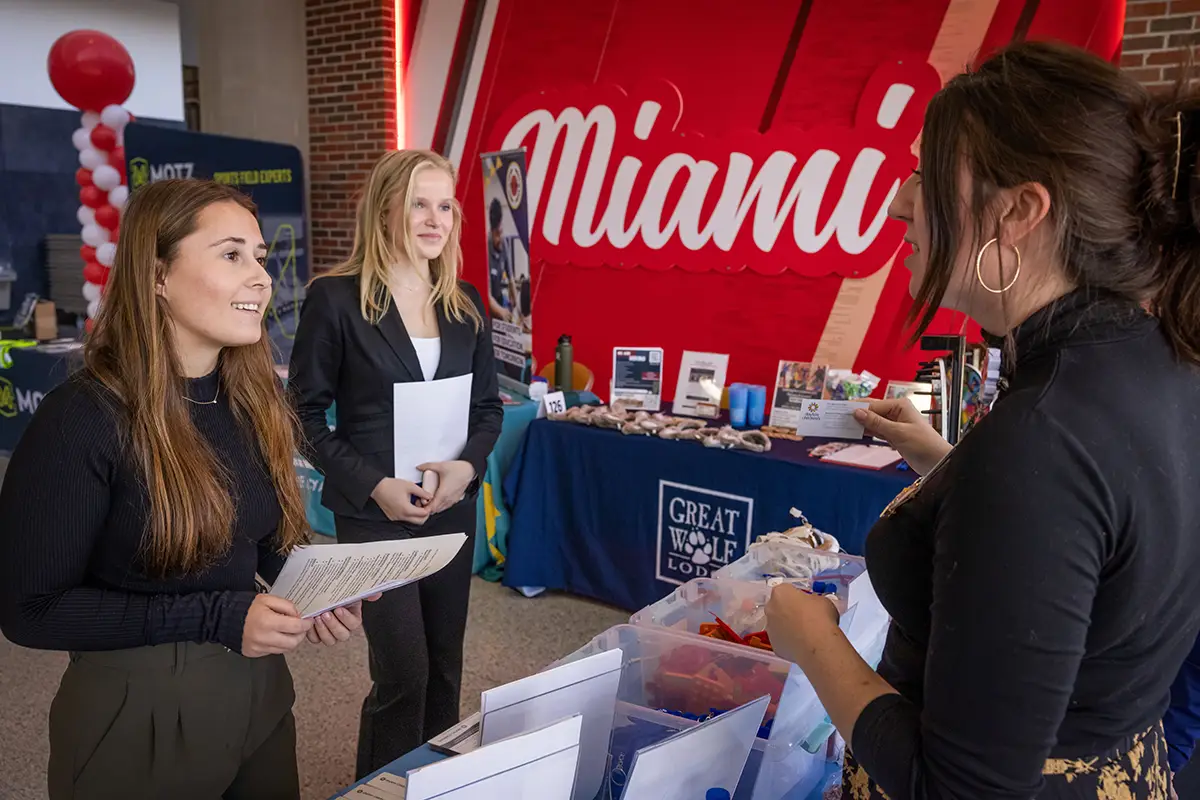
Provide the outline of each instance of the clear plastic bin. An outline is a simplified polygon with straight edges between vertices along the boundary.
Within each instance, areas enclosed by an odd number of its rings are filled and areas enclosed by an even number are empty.
[[[630,624],[641,627],[666,629],[682,634],[700,638],[700,625],[714,622],[718,616],[741,637],[765,629],[765,607],[773,588],[764,581],[751,582],[728,579],[706,578],[689,581],[665,598],[633,615]],[[869,576],[860,572],[864,598],[848,609],[850,576],[847,576],[835,595],[841,616],[840,626],[858,653],[873,667],[877,666],[882,653],[888,627],[888,619],[869,584]],[[818,703],[796,715],[796,724],[802,729],[799,741],[808,752],[818,752],[834,729],[822,706]],[[712,642],[758,654],[771,660],[789,664],[768,651],[703,637],[703,641]]]
[[[604,651],[619,649],[623,652],[623,670],[618,696],[618,707],[610,750],[612,780],[618,790],[632,752],[696,723],[689,719],[665,713],[663,709],[697,715],[730,710],[766,694],[772,697],[763,726],[733,800],[803,800],[823,784],[828,767],[826,756],[827,732],[811,753],[801,746],[826,716],[811,685],[797,667],[768,653],[745,647],[659,628],[622,625],[610,629],[558,663],[570,662]]]

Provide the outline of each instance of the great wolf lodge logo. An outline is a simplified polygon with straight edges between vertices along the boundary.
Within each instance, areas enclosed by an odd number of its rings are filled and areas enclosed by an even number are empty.
[[[657,579],[671,583],[681,584],[694,578],[706,577],[745,554],[749,545],[753,513],[753,499],[666,481],[660,481],[660,495],[657,563]]]
[[[914,60],[881,64],[865,87],[853,126],[835,125],[712,136],[677,130],[684,115],[684,99],[672,84],[659,80],[631,94],[615,86],[528,95],[503,114],[496,127],[501,149],[532,148],[526,184],[539,257],[549,262],[665,269],[676,266],[695,271],[752,269],[767,275],[790,270],[808,276],[864,277],[888,264],[903,236],[900,225],[887,225],[887,205],[916,164],[911,147],[920,131],[925,105],[941,85],[934,67]]]

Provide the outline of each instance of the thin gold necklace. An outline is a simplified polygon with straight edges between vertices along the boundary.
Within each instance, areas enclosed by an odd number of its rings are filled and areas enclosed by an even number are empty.
[[[220,387],[220,383],[217,386],[216,392],[213,399],[209,401],[198,401],[184,395],[185,400],[196,405],[215,405],[219,397]]]

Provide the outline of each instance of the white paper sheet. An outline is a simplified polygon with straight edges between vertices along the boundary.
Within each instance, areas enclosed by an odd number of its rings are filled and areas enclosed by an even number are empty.
[[[435,763],[408,773],[407,800],[517,800],[571,800],[579,756],[582,716],[576,715],[539,730],[484,746],[470,753]]]
[[[467,539],[464,533],[359,544],[329,544],[300,547],[291,554],[271,590],[271,594],[288,599],[296,606],[302,617],[312,617],[379,592],[387,591],[434,574],[449,564]]]
[[[666,798],[703,798],[710,788],[724,788],[733,796],[770,701],[770,696],[764,696],[743,706],[676,734],[660,742],[637,751],[634,755],[622,800],[662,800]]]
[[[623,659],[622,650],[613,649],[545,671],[483,693],[481,705],[483,718],[481,741],[484,745],[526,732],[574,714],[581,714],[583,718],[579,767],[574,800],[592,800],[598,794],[606,779],[608,750],[612,730]]]
[[[465,375],[441,380],[399,383],[393,384],[394,417],[393,429],[394,445],[394,477],[417,483],[421,481],[421,473],[417,468],[420,464],[458,460],[467,442],[473,376]]]

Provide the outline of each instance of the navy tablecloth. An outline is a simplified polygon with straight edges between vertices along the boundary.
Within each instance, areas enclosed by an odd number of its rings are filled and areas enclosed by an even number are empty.
[[[823,464],[806,453],[824,440],[776,441],[770,454],[708,449],[699,444],[635,436],[567,423],[542,420],[533,423],[505,478],[505,494],[512,516],[504,584],[513,588],[535,586],[568,591],[634,611],[655,602],[692,577],[704,577],[744,554],[754,537],[794,526],[788,510],[798,507],[817,528],[835,535],[848,553],[861,554],[866,533],[888,503],[917,476],[892,466],[879,471]]]

